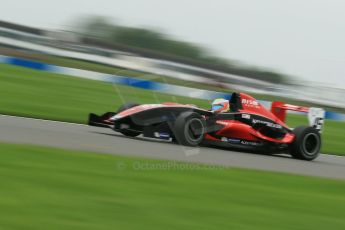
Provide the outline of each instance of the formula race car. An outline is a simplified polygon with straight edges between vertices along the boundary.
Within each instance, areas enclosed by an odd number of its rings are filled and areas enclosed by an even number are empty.
[[[269,153],[277,153],[286,152],[291,154],[295,158],[306,160],[313,160],[318,156],[321,146],[321,132],[324,122],[325,110],[318,108],[310,108],[285,104],[281,102],[273,102],[270,111],[263,106],[254,98],[244,93],[233,93],[229,100],[225,99],[216,99],[212,104],[212,108],[208,110],[200,108],[194,105],[173,103],[168,102],[160,104],[126,104],[119,108],[117,112],[108,112],[100,116],[90,113],[88,125],[110,128],[127,136],[134,137],[141,134],[145,137],[156,138],[170,140],[179,144],[187,146],[210,145],[215,145],[232,148]],[[301,126],[291,129],[284,123],[287,110],[303,112],[308,114],[309,126]]]

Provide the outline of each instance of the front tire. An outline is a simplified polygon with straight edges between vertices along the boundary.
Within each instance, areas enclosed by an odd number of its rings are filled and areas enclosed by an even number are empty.
[[[317,157],[321,148],[321,137],[319,131],[312,127],[306,126],[301,126],[294,129],[293,132],[295,135],[295,139],[293,143],[291,144],[290,149],[290,153],[293,157],[298,159],[311,161]]]
[[[177,117],[177,118],[174,125],[174,134],[177,142],[182,145],[189,146],[197,146],[203,141],[205,133],[206,133],[206,124],[205,120],[202,116],[197,113],[193,112],[186,112],[181,114]]]

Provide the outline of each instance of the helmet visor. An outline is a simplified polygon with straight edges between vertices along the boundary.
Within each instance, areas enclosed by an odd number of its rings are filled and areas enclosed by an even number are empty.
[[[225,106],[220,104],[214,104],[216,105],[212,105],[212,109],[210,110],[215,111],[216,111],[221,109]]]

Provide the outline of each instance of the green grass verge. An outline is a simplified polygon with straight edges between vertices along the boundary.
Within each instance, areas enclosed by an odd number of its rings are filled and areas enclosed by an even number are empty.
[[[190,164],[113,156],[22,145],[0,144],[0,177],[1,181],[0,198],[0,229],[84,229],[188,229],[265,229],[315,229],[344,229],[345,223],[344,215],[345,209],[345,182],[341,181],[240,169],[212,169]],[[147,169],[170,165],[175,165],[167,169]]]
[[[0,113],[7,114],[49,119],[74,122],[79,123],[85,123],[89,112],[102,113],[106,111],[113,111],[126,101],[128,102],[151,103],[158,103],[166,101],[173,101],[181,103],[192,103],[205,108],[209,108],[209,102],[204,100],[200,100],[183,97],[177,97],[162,93],[155,93],[151,91],[139,89],[131,87],[119,86],[101,82],[76,78],[18,67],[8,65],[0,64]],[[345,155],[345,122],[326,121],[324,134],[323,153],[341,154]],[[305,117],[295,116],[290,116],[288,122],[292,127],[307,123]]]

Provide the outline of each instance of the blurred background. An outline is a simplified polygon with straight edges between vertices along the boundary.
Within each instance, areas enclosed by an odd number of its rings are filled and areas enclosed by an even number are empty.
[[[341,48],[345,32],[340,19],[344,17],[339,10],[344,3],[335,0],[330,4],[326,4],[321,1],[313,1],[312,5],[306,2],[292,1],[281,3],[267,0],[259,3],[244,1],[218,1],[201,3],[197,1],[178,1],[171,4],[153,0],[140,2],[134,1],[119,2],[105,1],[72,1],[49,2],[36,0],[23,3],[18,7],[15,1],[9,1],[1,8],[0,35],[0,54],[7,56],[14,56],[46,63],[115,74],[118,69],[129,70],[136,72],[128,75],[146,79],[149,74],[151,80],[162,81],[167,79],[174,83],[218,91],[242,91],[258,94],[261,99],[269,99],[273,96],[306,102],[339,111],[345,108],[345,86],[342,80],[344,73],[344,55]],[[98,69],[87,66],[90,62],[97,63]],[[79,64],[71,64],[71,60],[79,60]],[[17,14],[12,13],[15,8]]]

